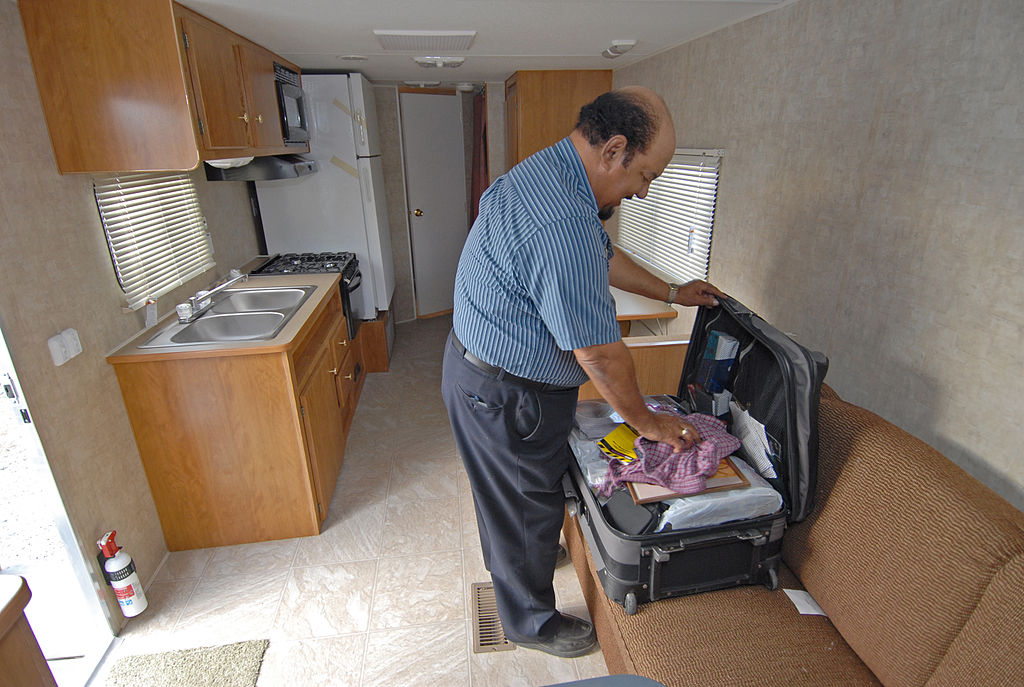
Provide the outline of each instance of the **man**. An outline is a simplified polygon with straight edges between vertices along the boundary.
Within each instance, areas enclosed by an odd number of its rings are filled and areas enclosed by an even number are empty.
[[[484,562],[491,574],[504,634],[517,645],[567,657],[589,653],[595,642],[592,624],[556,610],[552,583],[564,506],[561,480],[570,459],[567,439],[573,423],[578,387],[588,379],[630,425],[648,439],[670,443],[679,451],[700,438],[696,429],[673,414],[651,412],[644,403],[636,382],[632,359],[621,337],[608,284],[639,294],[686,305],[716,305],[720,291],[703,281],[679,287],[662,281],[613,249],[601,223],[624,198],[645,196],[652,181],[665,169],[675,151],[675,128],[664,102],[649,89],[632,87],[606,93],[581,109],[579,125],[567,138],[527,159],[497,180],[481,197],[479,214],[463,248],[456,277],[453,331],[445,350],[442,390],[457,443],[473,490]]]

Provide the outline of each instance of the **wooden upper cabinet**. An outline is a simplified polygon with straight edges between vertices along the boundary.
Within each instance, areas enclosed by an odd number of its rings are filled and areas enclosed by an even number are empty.
[[[257,148],[268,147],[279,147],[285,145],[279,113],[274,73],[274,61],[281,61],[275,54],[255,44],[245,43],[236,46],[246,88],[246,96],[250,120],[249,125],[252,138],[252,145]]]
[[[506,146],[507,166],[510,168],[530,155],[557,142],[569,134],[577,124],[580,107],[612,88],[612,70],[544,70],[540,71],[518,71],[506,80]]]
[[[237,54],[236,45],[230,34],[217,24],[191,12],[186,12],[181,15],[181,25],[197,112],[201,141],[208,150],[249,147],[248,123],[249,119],[242,73]]]
[[[62,173],[84,173],[163,170],[193,170],[203,159],[308,152],[308,147],[284,146],[277,111],[273,72],[274,60],[299,72],[297,67],[241,36],[169,0],[105,0],[101,2],[74,0],[20,0],[19,9],[58,169]]]
[[[57,164],[60,173],[141,170],[193,169],[199,161],[178,49],[178,39],[170,2],[115,0],[103,2],[82,2],[78,0],[20,0],[19,9]]]

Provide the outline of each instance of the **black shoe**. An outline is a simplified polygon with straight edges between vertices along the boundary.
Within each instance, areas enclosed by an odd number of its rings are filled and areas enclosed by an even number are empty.
[[[533,641],[521,641],[513,642],[519,647],[538,650],[560,657],[571,658],[582,656],[590,653],[597,643],[596,637],[592,623],[568,614],[561,614],[559,626],[554,636],[546,639],[539,638]]]
[[[565,564],[568,560],[568,553],[566,548],[560,544],[558,548],[558,551],[556,559],[556,568],[560,567]]]

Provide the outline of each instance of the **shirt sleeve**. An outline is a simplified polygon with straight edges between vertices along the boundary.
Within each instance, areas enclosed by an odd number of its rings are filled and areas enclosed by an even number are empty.
[[[602,228],[595,229],[589,222],[578,219],[569,219],[546,225],[521,247],[520,268],[525,289],[559,348],[567,351],[594,345],[610,343],[621,339],[621,332],[615,317],[614,301],[610,295],[608,278],[610,243]]]

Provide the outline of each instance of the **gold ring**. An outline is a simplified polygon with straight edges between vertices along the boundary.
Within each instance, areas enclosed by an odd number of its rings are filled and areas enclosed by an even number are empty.
[[[689,431],[689,428],[683,428],[681,432],[681,436],[685,436]]]

